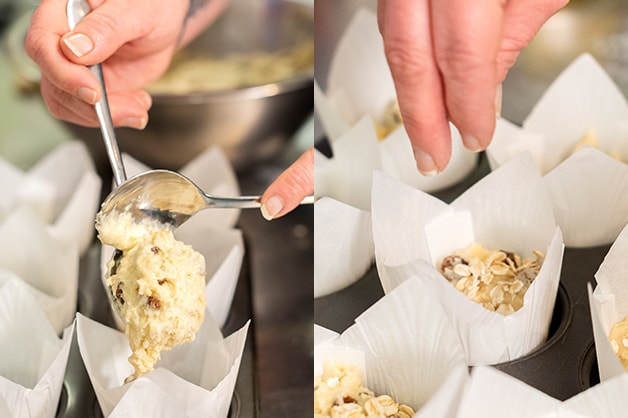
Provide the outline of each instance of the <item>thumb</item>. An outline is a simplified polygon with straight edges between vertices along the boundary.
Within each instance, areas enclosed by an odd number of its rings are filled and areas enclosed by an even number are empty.
[[[261,201],[261,212],[265,219],[271,220],[286,214],[298,206],[302,199],[314,192],[314,152],[312,147],[303,154],[274,181],[267,189],[262,196]]]
[[[108,0],[95,7],[79,21],[75,28],[61,37],[60,47],[67,58],[75,63],[85,65],[93,65],[104,61],[115,53],[121,46],[142,36],[146,29],[146,16],[140,16],[138,7],[119,0]]]

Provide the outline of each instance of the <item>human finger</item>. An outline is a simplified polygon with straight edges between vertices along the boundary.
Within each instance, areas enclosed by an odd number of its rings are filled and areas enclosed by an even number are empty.
[[[89,104],[93,104],[100,99],[101,91],[97,81],[88,69],[83,66],[78,66],[69,61],[61,52],[59,48],[59,40],[62,34],[68,31],[64,0],[44,0],[33,13],[25,41],[25,50],[30,58],[41,68],[42,75],[59,89]]]
[[[504,80],[508,71],[515,62],[519,54],[530,42],[547,20],[569,3],[569,0],[529,0],[524,2],[516,1],[510,1],[505,4],[504,9],[504,21],[502,38],[497,61],[498,67],[498,79],[500,82]]]
[[[313,194],[314,188],[314,152],[312,147],[303,154],[289,167],[277,177],[277,179],[266,189],[261,198],[261,212],[265,219],[270,220],[283,216],[297,207],[302,200],[307,196]]]
[[[467,148],[474,151],[485,149],[492,138],[495,126],[497,109],[496,100],[499,90],[499,82],[497,74],[497,54],[501,40],[503,23],[503,0],[477,0],[473,1],[461,0],[430,0],[436,62],[442,75],[447,112],[451,121],[459,130],[464,143]]]
[[[147,3],[129,3],[124,0],[106,0],[93,9],[79,22],[74,29],[61,37],[60,48],[68,59],[78,64],[91,65],[103,62],[116,53],[124,46],[128,46],[133,49],[135,53],[146,55],[161,49],[167,44],[174,50],[176,37],[183,21],[187,2],[171,2],[164,6],[155,8],[145,7]],[[133,48],[138,40],[142,40],[141,47]],[[167,13],[163,13],[164,8],[168,9]],[[174,6],[180,3],[180,7]]]
[[[60,119],[83,126],[94,127],[99,126],[94,107],[59,89],[46,78],[42,78],[41,83],[42,96],[51,114]],[[115,126],[121,126],[142,129],[146,126],[148,119],[148,110],[151,104],[150,96],[146,92],[140,90],[136,91],[113,93],[109,95],[108,99],[113,122]]]
[[[394,82],[402,119],[410,140],[419,172],[428,175],[435,174],[443,170],[448,163],[451,155],[451,139],[442,86],[442,81],[435,61],[430,30],[431,26],[429,10],[429,0],[381,0],[378,4],[378,20],[384,43],[385,52]]]

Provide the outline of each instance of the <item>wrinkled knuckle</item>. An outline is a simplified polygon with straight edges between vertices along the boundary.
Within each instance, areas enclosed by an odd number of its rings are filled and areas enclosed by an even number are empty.
[[[432,60],[431,56],[419,50],[411,48],[405,43],[400,40],[390,40],[385,45],[385,52],[386,58],[393,74],[397,78],[401,78],[406,82],[410,82],[416,78],[420,78],[425,71],[427,64]]]
[[[90,20],[89,27],[89,35],[96,44],[107,42],[114,38],[120,25],[117,23],[115,18],[106,13],[102,13]]]
[[[45,35],[39,30],[34,29],[27,32],[25,39],[24,46],[25,51],[29,58],[38,64],[44,61],[46,51],[44,39]]]
[[[450,48],[443,52],[436,51],[435,55],[438,68],[445,78],[456,81],[463,81],[471,74],[476,74],[486,69],[489,64],[481,57],[469,48],[459,47],[457,48]]]
[[[302,167],[302,169],[293,171],[291,179],[286,184],[288,193],[297,197],[301,195],[309,193],[312,188],[313,182],[313,170],[308,167]]]
[[[44,78],[41,82],[40,87],[40,92],[43,100],[48,110],[53,116],[57,117],[60,109],[60,105],[57,100],[55,100],[53,92],[53,88],[48,81]]]
[[[58,119],[62,119],[65,112],[64,106],[57,100],[53,97],[49,96],[44,99],[48,110],[51,115]]]

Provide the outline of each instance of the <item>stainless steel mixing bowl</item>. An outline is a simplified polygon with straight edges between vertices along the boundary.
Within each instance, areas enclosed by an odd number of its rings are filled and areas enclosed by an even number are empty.
[[[125,128],[116,129],[120,149],[152,167],[177,170],[208,147],[214,145],[221,145],[237,171],[241,171],[277,155],[313,110],[313,65],[310,71],[279,82],[251,87],[183,94],[154,94],[147,127],[142,131]],[[285,0],[233,0],[225,13],[184,50],[192,55],[263,51],[272,52],[291,47],[313,39],[313,9],[305,5]],[[95,158],[100,173],[110,172],[100,131],[96,128],[88,128],[67,124],[74,135],[84,141]]]

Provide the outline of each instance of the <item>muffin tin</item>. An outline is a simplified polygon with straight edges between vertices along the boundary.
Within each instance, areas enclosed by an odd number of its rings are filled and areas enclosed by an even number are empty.
[[[230,312],[222,331],[223,335],[230,335],[252,319],[242,357],[235,389],[228,417],[259,418],[273,417],[285,407],[298,412],[310,409],[312,373],[312,346],[311,325],[312,311],[306,302],[311,300],[313,261],[313,207],[302,206],[283,218],[269,223],[255,210],[242,211],[237,227],[242,230],[245,242],[245,253]],[[103,416],[82,360],[75,335],[72,344],[56,418],[99,418]],[[77,303],[78,312],[107,326],[114,327],[113,313],[101,279],[100,264],[100,243],[96,239],[80,261],[79,284]],[[281,159],[277,159],[255,171],[240,175],[239,182],[244,192],[256,193],[273,179],[287,163]],[[281,304],[268,301],[279,295],[286,300]],[[102,196],[107,196],[107,190],[103,188]],[[295,276],[301,280],[295,283]],[[268,373],[269,366],[274,373]]]
[[[587,291],[587,282],[595,283],[594,274],[611,246],[610,245],[590,248],[566,248],[564,255],[558,292],[547,340],[528,355],[512,361],[495,365],[499,369],[560,400],[564,400],[594,385],[599,382]],[[340,333],[353,324],[354,319],[384,295],[375,265],[362,278],[352,285],[336,293],[316,299],[314,303],[314,323]],[[473,173],[462,182],[448,189],[433,193],[438,198],[449,203],[490,171],[486,156],[482,154]],[[322,152],[328,152],[323,142],[317,145]]]

